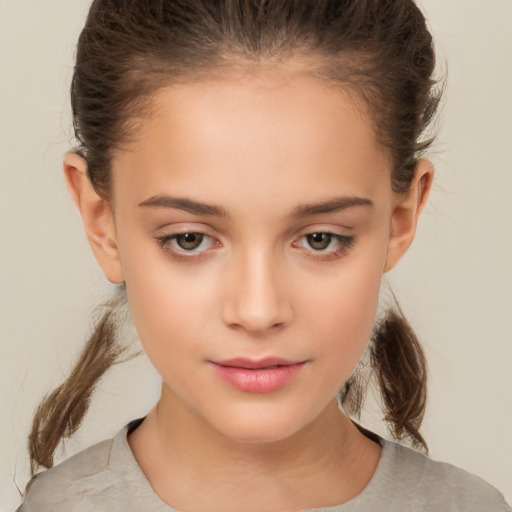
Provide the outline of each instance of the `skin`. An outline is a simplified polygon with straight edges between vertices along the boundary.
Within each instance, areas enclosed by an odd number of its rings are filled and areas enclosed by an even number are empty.
[[[362,435],[337,406],[336,394],[362,357],[373,327],[382,275],[396,264],[413,240],[418,217],[426,201],[434,170],[429,162],[420,160],[409,193],[397,196],[391,189],[391,164],[388,151],[377,142],[374,127],[352,94],[345,90],[331,88],[292,65],[169,87],[155,95],[151,117],[140,122],[136,140],[113,157],[113,191],[110,203],[95,194],[86,176],[86,163],[74,153],[66,156],[64,168],[70,192],[81,214],[92,250],[110,282],[125,283],[135,323],[145,352],[162,377],[162,395],[157,405],[128,440],[135,457],[159,498],[177,509],[204,512],[216,510],[274,512],[319,507],[345,502],[360,493],[372,478],[380,458],[380,446]],[[306,362],[297,376],[279,390],[267,393],[250,393],[236,389],[217,377],[209,361],[240,357],[256,359],[271,356]],[[224,215],[186,211],[160,199],[164,196],[215,205]],[[354,204],[321,213],[296,211],[342,198],[364,199],[367,204]],[[171,234],[207,233],[196,252],[181,249]],[[319,250],[306,235],[328,232],[344,237]]]

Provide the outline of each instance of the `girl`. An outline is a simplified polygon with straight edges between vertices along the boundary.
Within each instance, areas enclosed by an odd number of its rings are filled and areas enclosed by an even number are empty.
[[[370,433],[349,418],[361,409],[365,363],[373,368],[382,392],[385,414],[395,438],[426,452],[426,443],[419,431],[425,405],[425,364],[422,349],[399,309],[376,317],[381,276],[396,265],[413,240],[418,218],[427,200],[433,177],[432,164],[419,156],[432,143],[424,134],[440,100],[433,78],[434,60],[431,38],[419,9],[409,0],[294,0],[275,2],[240,0],[95,0],[80,38],[72,87],[72,104],[78,147],[64,158],[65,176],[95,256],[108,280],[119,285],[120,293],[105,312],[69,379],[39,406],[29,443],[34,472],[40,466],[51,468],[34,476],[20,511],[121,510],[189,511],[388,510],[509,510],[500,493],[476,477]],[[148,415],[130,423],[112,439],[91,447],[53,468],[53,454],[60,440],[72,434],[80,425],[96,381],[124,352],[115,335],[116,312],[127,299],[141,343],[162,378],[162,397]]]

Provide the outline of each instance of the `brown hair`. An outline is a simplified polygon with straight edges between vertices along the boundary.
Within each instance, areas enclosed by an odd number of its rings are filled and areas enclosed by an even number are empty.
[[[412,180],[419,155],[430,145],[431,139],[422,137],[437,108],[440,92],[432,78],[435,64],[432,40],[421,11],[411,0],[94,0],[79,39],[71,91],[73,118],[77,143],[76,151],[87,161],[90,181],[101,196],[108,199],[111,185],[110,174],[112,151],[127,142],[136,132],[136,120],[148,115],[150,100],[156,91],[178,81],[197,80],[229,68],[256,65],[261,61],[274,62],[296,56],[311,57],[313,74],[335,85],[348,88],[360,97],[374,123],[380,141],[389,149],[393,162],[392,183],[395,193],[406,193]],[[370,347],[370,359],[382,392],[385,416],[396,439],[410,438],[414,444],[427,448],[419,430],[425,407],[426,373],[423,352],[410,326],[399,311],[391,313],[377,323]],[[60,440],[75,433],[85,415],[92,390],[100,377],[119,357],[112,320],[113,308],[109,307],[97,326],[75,368],[65,383],[44,399],[36,412],[30,437],[30,454],[33,473],[38,465],[51,467],[55,450]],[[339,397],[347,410],[357,414],[362,404],[356,373],[345,385]]]

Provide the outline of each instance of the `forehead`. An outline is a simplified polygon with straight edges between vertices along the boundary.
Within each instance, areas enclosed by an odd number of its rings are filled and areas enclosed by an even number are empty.
[[[243,73],[232,72],[200,80],[170,86],[159,91],[152,100],[148,116],[139,123],[132,143],[122,151],[115,152],[113,161],[114,181],[114,195],[129,193],[137,195],[134,201],[143,200],[152,194],[161,194],[172,189],[173,194],[207,194],[209,186],[215,184],[216,191],[232,192],[235,183],[239,195],[287,192],[287,197],[295,196],[298,201],[311,199],[303,194],[325,194],[327,188],[342,188],[332,192],[371,195],[390,182],[390,162],[388,151],[378,143],[373,125],[356,95],[348,89],[329,85],[308,73],[298,64],[280,67],[274,66]]]

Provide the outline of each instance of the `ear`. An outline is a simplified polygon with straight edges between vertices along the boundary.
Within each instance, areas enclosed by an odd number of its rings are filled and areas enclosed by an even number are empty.
[[[434,172],[434,168],[431,162],[426,159],[421,159],[416,165],[414,178],[407,193],[397,195],[394,202],[390,228],[391,232],[388,244],[386,261],[384,272],[391,270],[405,253],[411,244],[415,236],[418,219],[427,201],[433,180]]]
[[[109,281],[113,283],[123,283],[124,277],[121,268],[116,240],[114,219],[108,202],[99,196],[93,187],[88,176],[86,161],[75,153],[69,152],[64,159],[63,166],[65,177],[70,194],[81,216],[87,238],[97,261]]]

